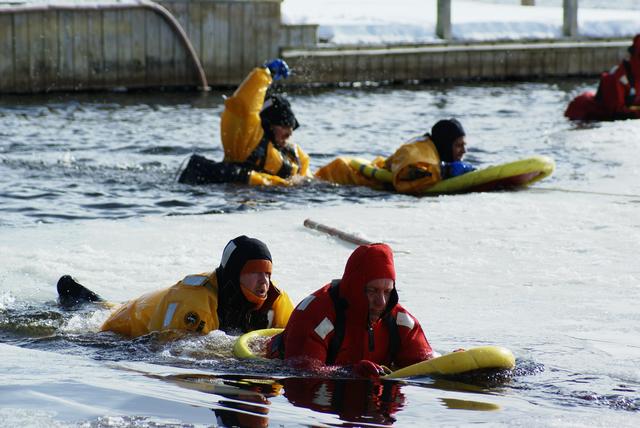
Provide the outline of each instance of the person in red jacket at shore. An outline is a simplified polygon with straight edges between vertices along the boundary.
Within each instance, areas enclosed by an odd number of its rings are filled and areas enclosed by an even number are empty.
[[[396,276],[391,248],[385,244],[372,244],[358,247],[348,259],[342,279],[331,282],[304,299],[294,310],[284,331],[270,340],[267,350],[270,358],[283,358],[294,366],[312,369],[319,369],[325,366],[348,366],[356,376],[374,378],[389,372],[387,367],[402,368],[433,357],[433,352],[417,319],[399,304],[395,281]]]
[[[611,120],[640,118],[640,33],[634,37],[631,47],[627,48],[628,54],[618,65],[608,72],[602,72],[596,94],[588,92],[579,95],[572,100],[565,111],[565,116],[572,120]]]

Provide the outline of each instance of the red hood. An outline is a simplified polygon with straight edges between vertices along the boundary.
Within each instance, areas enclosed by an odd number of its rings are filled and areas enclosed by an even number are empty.
[[[340,296],[348,302],[347,319],[347,325],[359,328],[366,328],[368,320],[368,302],[365,292],[365,285],[370,281],[376,279],[387,278],[395,280],[396,277],[392,250],[387,244],[372,244],[358,247],[348,259],[340,284]],[[395,287],[387,309],[389,312],[397,303],[397,295]]]

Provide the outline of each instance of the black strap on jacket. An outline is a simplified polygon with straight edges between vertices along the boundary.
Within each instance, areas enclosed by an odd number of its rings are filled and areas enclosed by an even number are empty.
[[[269,142],[269,138],[266,131],[256,147],[246,159],[245,163],[250,165],[251,167],[260,172],[264,171],[267,158],[267,153]],[[282,178],[287,178],[291,176],[293,172],[293,168],[294,162],[300,169],[300,160],[294,146],[286,146],[278,149],[282,156],[282,164],[281,166],[275,175],[276,175]]]
[[[624,60],[623,63],[625,68],[625,72],[630,85],[633,88],[635,85],[635,81],[632,70],[631,63],[630,61]]]
[[[625,106],[630,106],[633,102],[635,98],[635,81],[631,67],[630,61],[624,60],[623,62],[625,69],[626,76],[628,80],[631,89],[630,94],[625,101]]]
[[[282,178],[287,178],[293,175],[293,164],[295,163],[300,170],[300,160],[294,146],[286,146],[279,148],[283,159],[281,167],[277,173],[278,176]]]
[[[245,161],[247,163],[254,167],[259,171],[263,171],[266,163],[267,151],[269,140],[266,131],[262,138],[256,147],[248,157]]]
[[[395,318],[389,313],[385,315],[384,320],[386,322],[389,332],[389,349],[390,361],[393,362],[396,360],[397,353],[400,348],[400,337],[397,323]]]
[[[329,294],[334,304],[336,316],[334,329],[334,334],[329,344],[327,355],[325,363],[332,366],[334,364],[339,350],[344,338],[346,323],[346,310],[348,307],[348,303],[343,299],[339,297],[339,288],[340,280],[332,280],[329,290]]]

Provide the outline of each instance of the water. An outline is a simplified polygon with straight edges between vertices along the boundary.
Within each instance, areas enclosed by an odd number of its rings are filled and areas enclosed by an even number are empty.
[[[289,189],[239,189],[237,185],[193,187],[176,183],[175,178],[181,164],[193,151],[218,160],[223,157],[218,133],[223,94],[215,92],[206,94],[104,94],[3,97],[0,106],[0,176],[0,202],[3,214],[0,225],[13,226],[85,219],[134,217],[144,215],[177,215],[233,212],[258,209],[341,203],[346,199],[355,201],[372,197],[398,201],[406,198],[361,190],[341,189],[315,183]],[[534,83],[497,86],[485,84],[461,86],[418,86],[401,89],[377,88],[358,90],[347,89],[291,94],[303,126],[294,138],[311,155],[313,171],[339,154],[371,157],[391,153],[400,142],[425,131],[440,117],[462,116],[470,138],[469,160],[485,165],[535,154],[547,154],[557,158],[561,170],[569,161],[574,175],[599,174],[589,166],[602,134],[626,135],[628,123],[588,126],[596,137],[592,143],[581,141],[582,132],[562,118],[563,108],[575,92],[592,86],[570,82],[552,84]],[[570,187],[593,190],[619,178],[600,173],[597,180],[570,182]],[[533,126],[524,136],[520,132],[523,115]],[[605,166],[617,166],[626,160],[605,160]],[[637,187],[625,191],[639,193]]]
[[[288,189],[250,189],[234,185],[191,187],[175,183],[175,172],[192,151],[221,159],[218,131],[222,93],[104,93],[0,98],[0,358],[3,376],[0,386],[0,426],[204,426],[238,423],[246,425],[417,425],[636,426],[640,404],[640,349],[637,306],[640,278],[637,255],[640,250],[640,163],[637,156],[640,120],[576,125],[561,117],[565,105],[577,92],[594,88],[595,83],[571,80],[551,82],[346,88],[289,93],[302,125],[294,137],[311,156],[313,171],[340,153],[370,157],[391,152],[401,141],[426,130],[438,118],[457,116],[468,131],[468,160],[482,166],[542,153],[556,159],[556,174],[527,191],[420,198],[308,182]],[[422,324],[433,347],[439,351],[497,343],[514,351],[518,367],[506,380],[418,378],[406,383],[320,379],[280,366],[240,363],[230,356],[233,338],[219,333],[167,342],[161,334],[129,341],[96,332],[109,310],[96,308],[64,313],[55,303],[55,283],[60,274],[71,273],[102,296],[117,302],[172,283],[186,274],[213,269],[227,240],[241,233],[267,241],[275,260],[274,277],[296,301],[340,274],[353,247],[302,227],[305,217],[372,239],[389,242],[395,249],[401,299]],[[304,395],[309,387],[324,391],[314,402]]]

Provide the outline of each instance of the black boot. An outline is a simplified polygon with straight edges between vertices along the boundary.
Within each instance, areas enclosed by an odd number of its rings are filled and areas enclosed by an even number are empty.
[[[71,307],[91,302],[100,302],[105,301],[100,296],[78,283],[69,275],[63,275],[58,281],[57,288],[60,306]]]
[[[248,179],[250,170],[246,165],[238,163],[216,162],[199,155],[194,154],[190,158],[186,166],[179,176],[178,183],[195,185],[202,184],[225,183],[248,183]]]

